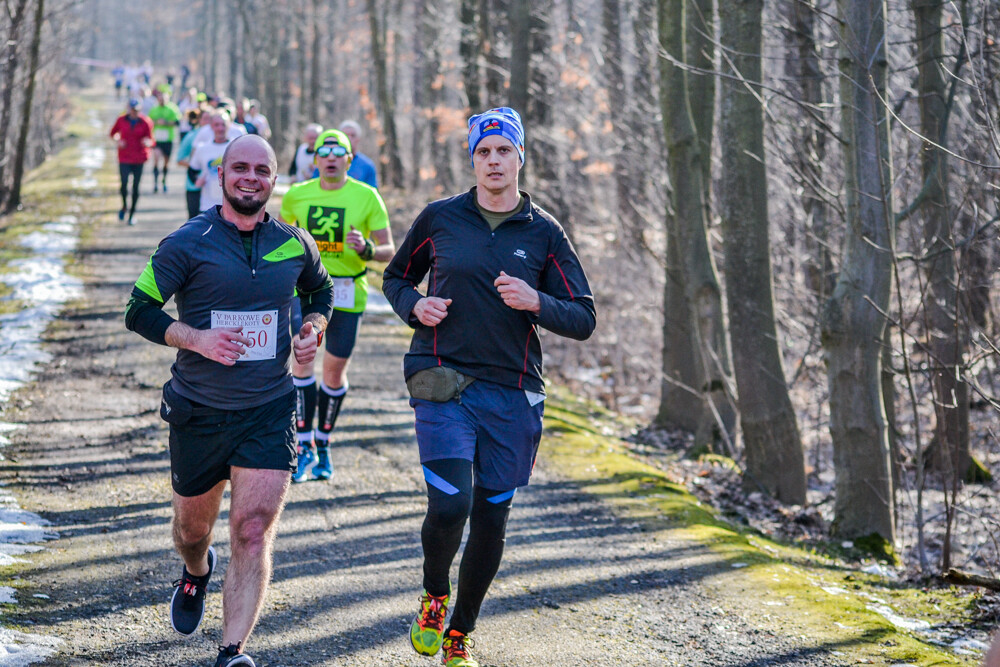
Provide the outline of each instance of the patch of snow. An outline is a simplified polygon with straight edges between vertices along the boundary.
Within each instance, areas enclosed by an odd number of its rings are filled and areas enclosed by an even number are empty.
[[[62,640],[37,634],[26,633],[0,627],[0,664],[4,667],[24,667],[44,660],[55,653]]]
[[[41,230],[27,234],[20,239],[22,247],[31,252],[30,256],[11,261],[0,278],[11,290],[8,298],[24,305],[19,311],[0,316],[0,403],[6,402],[12,393],[28,381],[39,368],[51,359],[51,355],[41,347],[40,336],[66,303],[82,294],[82,282],[65,272],[65,256],[76,248],[78,217],[66,214],[56,221],[43,225]],[[21,509],[12,495],[0,495],[0,567],[24,561],[17,556],[42,550],[38,543],[58,537],[48,528],[51,524],[36,514]],[[21,667],[45,660],[54,653],[63,640],[0,627],[0,664],[4,667]],[[74,180],[74,186],[81,189],[91,189],[97,184],[92,172],[104,162],[105,152],[103,147],[83,145],[77,165],[83,172],[82,178]],[[9,445],[7,435],[19,425],[0,422],[0,447]],[[15,590],[9,587],[0,587],[0,603],[16,604]],[[47,598],[45,594],[39,593],[34,597]],[[90,120],[96,123],[96,113]]]
[[[929,622],[923,620],[906,618],[897,614],[890,607],[883,605],[874,605],[866,605],[866,608],[882,616],[895,626],[902,629],[912,631],[925,631],[930,630],[931,626]]]
[[[983,653],[988,649],[988,645],[984,642],[967,637],[961,637],[951,642],[950,647],[957,653],[964,655],[977,655]]]
[[[891,579],[896,579],[898,575],[896,571],[877,562],[871,564],[862,568],[861,571],[866,573],[885,577]]]

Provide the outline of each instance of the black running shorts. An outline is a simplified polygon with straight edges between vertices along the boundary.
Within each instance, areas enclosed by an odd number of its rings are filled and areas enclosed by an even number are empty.
[[[186,497],[198,496],[212,489],[218,482],[229,479],[231,466],[259,469],[294,471],[296,467],[295,439],[296,435],[294,414],[295,404],[295,391],[261,406],[242,410],[222,410],[206,409],[195,405],[195,414],[183,425],[171,425],[169,439],[172,487],[177,494]]]
[[[166,142],[155,142],[155,148],[161,153],[165,159],[169,161],[172,151],[173,146],[173,142],[168,141]]]

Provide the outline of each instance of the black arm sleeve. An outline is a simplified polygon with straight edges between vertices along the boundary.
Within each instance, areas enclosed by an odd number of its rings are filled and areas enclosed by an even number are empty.
[[[298,297],[301,303],[302,317],[315,312],[329,319],[333,306],[333,296],[332,281],[328,276],[326,280],[320,287],[313,291],[309,292],[303,290],[301,286],[298,287]]]
[[[139,334],[151,342],[166,345],[165,334],[168,327],[176,320],[162,310],[163,304],[153,300],[143,293],[134,289],[125,311],[125,322],[126,328]]]

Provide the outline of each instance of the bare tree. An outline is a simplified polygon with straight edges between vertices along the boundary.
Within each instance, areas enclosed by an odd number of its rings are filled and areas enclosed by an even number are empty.
[[[663,373],[657,423],[672,424],[696,432],[697,444],[710,446],[718,436],[729,438],[733,419],[726,388],[729,361],[722,316],[721,291],[707,236],[708,225],[703,161],[709,157],[703,154],[694,118],[712,119],[712,109],[693,109],[683,64],[686,56],[685,0],[658,0],[659,41],[665,54],[660,67],[660,96],[665,134],[668,141],[668,171],[671,189],[667,217],[666,285],[664,294]]]
[[[933,466],[957,481],[963,477],[969,465],[968,387],[961,379],[967,337],[958,310],[958,294],[954,229],[955,212],[952,208],[949,196],[950,169],[946,152],[949,108],[945,69],[942,18],[943,0],[913,0],[912,5],[915,19],[919,102],[922,135],[929,139],[921,152],[923,187],[920,195],[927,260],[924,264],[928,285],[924,306],[928,320],[928,347],[931,353],[932,381],[936,421]]]
[[[719,193],[725,253],[726,290],[740,420],[745,446],[746,484],[766,492],[787,503],[804,505],[806,498],[805,464],[796,419],[788,393],[775,323],[770,248],[767,182],[764,143],[764,114],[759,84],[762,80],[762,20],[763,0],[749,0],[720,4],[720,32],[723,45],[719,140],[723,157]]]
[[[382,131],[384,142],[380,149],[380,154],[383,164],[383,179],[395,187],[402,187],[403,172],[400,158],[395,118],[395,100],[389,93],[384,34],[384,20],[380,23],[377,8],[377,0],[367,0],[372,56],[374,63],[377,97],[381,113]]]
[[[26,87],[22,101],[18,136],[13,161],[13,173],[12,184],[3,205],[3,211],[8,213],[17,209],[21,202],[21,190],[25,164],[29,131],[31,124],[31,110],[34,99],[39,62],[39,57],[45,8],[45,0],[36,0],[32,35],[29,50],[29,58]]]
[[[890,190],[892,182],[887,112],[884,104],[887,76],[884,3],[867,0],[838,0],[841,23],[840,64],[841,117],[845,160],[845,195],[848,226],[840,276],[823,315],[823,341],[830,392],[830,423],[836,472],[835,533],[849,538],[876,534],[891,544],[895,537],[888,435],[882,396],[880,355],[891,286],[894,233]]]
[[[5,17],[8,27],[6,45],[4,50],[3,79],[0,85],[0,206],[5,207],[9,198],[7,184],[7,169],[10,154],[7,148],[13,128],[11,122],[14,104],[14,94],[17,77],[20,72],[19,53],[20,36],[27,16],[28,0],[17,0],[13,7],[9,1],[4,3]]]

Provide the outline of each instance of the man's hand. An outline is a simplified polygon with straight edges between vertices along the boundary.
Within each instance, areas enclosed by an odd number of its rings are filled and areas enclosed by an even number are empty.
[[[189,348],[207,358],[227,366],[232,366],[245,352],[246,346],[250,344],[250,340],[242,335],[242,327],[235,327],[229,328],[225,327],[197,331],[192,340]]]
[[[437,297],[423,297],[413,307],[412,312],[423,325],[428,326],[435,326],[441,322],[448,314],[448,307],[452,304],[452,299],[444,299]]]
[[[360,254],[365,249],[366,245],[365,239],[362,233],[351,226],[349,231],[345,239],[346,244]]]
[[[304,365],[311,364],[315,359],[319,343],[319,332],[313,332],[313,322],[305,321],[302,326],[299,333],[293,339],[293,353],[297,364]]]
[[[540,310],[540,300],[537,291],[519,278],[507,275],[505,272],[501,271],[500,275],[494,282],[505,304],[514,309],[528,311],[536,315]]]

